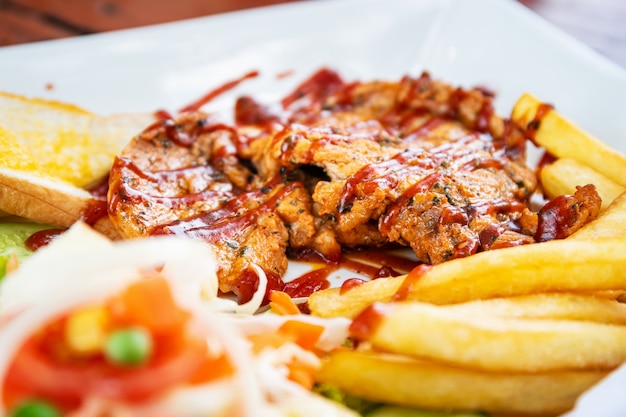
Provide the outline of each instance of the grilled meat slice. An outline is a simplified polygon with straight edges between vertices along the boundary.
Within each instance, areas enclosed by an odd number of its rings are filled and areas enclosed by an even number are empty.
[[[342,247],[383,246],[390,242],[410,246],[424,262],[436,263],[491,248],[534,242],[533,235],[520,224],[530,196],[536,187],[536,176],[525,164],[523,133],[494,113],[491,95],[480,89],[465,90],[434,80],[426,73],[417,78],[405,77],[398,82],[379,82],[342,84],[324,70],[314,76],[286,101],[291,112],[284,128],[253,141],[246,151],[260,174],[268,177],[301,170],[317,172],[317,179],[308,182],[313,201],[313,213],[334,231],[334,238]],[[331,79],[331,88],[314,86]]]
[[[109,214],[113,224],[123,237],[130,238],[160,234],[181,234],[203,239],[215,246],[218,258],[220,285],[221,291],[238,293],[242,278],[246,275],[251,263],[259,265],[274,281],[278,281],[287,268],[286,250],[291,236],[294,246],[307,244],[315,233],[314,218],[308,213],[310,198],[298,182],[286,183],[282,181],[267,185],[262,184],[252,171],[242,164],[236,154],[236,131],[231,127],[214,122],[205,113],[187,113],[175,120],[169,119],[158,122],[130,141],[116,161],[111,171],[109,183]],[[298,211],[297,219],[285,206]],[[285,219],[296,225],[288,230]]]

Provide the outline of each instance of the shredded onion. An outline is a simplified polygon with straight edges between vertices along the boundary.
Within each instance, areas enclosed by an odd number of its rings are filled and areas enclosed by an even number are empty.
[[[16,351],[27,338],[53,317],[87,303],[105,299],[119,292],[141,276],[142,269],[165,266],[163,275],[170,283],[181,306],[197,305],[202,296],[200,288],[217,288],[216,265],[214,253],[209,245],[198,241],[170,236],[103,244],[99,235],[86,225],[78,223],[47,247],[42,249],[41,257],[37,252],[25,265],[6,277],[0,288],[0,322],[5,321],[0,333],[0,386],[1,393],[8,367]],[[67,247],[77,248],[68,252]],[[1,405],[0,414],[5,411]]]
[[[233,376],[198,386],[174,389],[168,394],[147,404],[137,405],[122,404],[100,398],[88,398],[80,409],[73,412],[72,417],[81,417],[101,412],[114,417],[150,417],[158,411],[182,417],[202,415],[235,415],[243,417],[270,417],[287,415],[282,408],[293,395],[307,401],[314,395],[288,379],[283,366],[295,357],[302,361],[318,361],[316,356],[294,344],[286,344],[276,349],[255,354],[246,336],[276,331],[286,320],[300,320],[324,326],[325,330],[317,347],[328,349],[337,346],[345,340],[349,319],[323,319],[304,315],[292,316],[279,316],[272,314],[253,315],[261,306],[268,284],[267,277],[259,265],[251,265],[259,277],[259,285],[250,301],[242,305],[219,297],[215,255],[210,245],[187,238],[166,236],[117,242],[111,242],[84,224],[78,223],[51,244],[41,249],[16,271],[6,277],[0,289],[0,394],[12,359],[27,338],[55,317],[86,304],[104,300],[118,293],[143,276],[141,272],[161,267],[161,274],[168,282],[177,303],[192,314],[193,324],[191,330],[201,337],[206,337],[209,348],[217,347],[229,360],[234,370]],[[0,403],[0,415],[5,415],[4,404]]]

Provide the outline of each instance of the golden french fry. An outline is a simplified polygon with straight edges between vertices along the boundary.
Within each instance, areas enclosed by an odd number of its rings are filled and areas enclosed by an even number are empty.
[[[476,314],[503,317],[531,319],[578,320],[609,324],[626,325],[626,305],[613,299],[601,298],[591,295],[567,293],[544,293],[521,296],[472,301],[464,303],[446,306],[447,310],[463,315]]]
[[[462,314],[449,308],[415,302],[374,304],[357,316],[352,326],[356,338],[370,343],[375,350],[429,359],[462,367],[500,372],[535,372],[583,369],[613,369],[626,360],[626,327],[585,321],[536,319],[525,319],[491,316],[487,314]]]
[[[525,93],[515,104],[512,113],[512,120],[525,128],[530,124],[539,124],[534,135],[535,142],[557,157],[574,159],[594,169],[622,186],[626,187],[626,157],[583,130],[554,110],[547,109],[543,103],[532,95]],[[538,116],[538,112],[545,111],[543,115]]]
[[[429,302],[435,304],[448,304],[480,299],[520,295],[554,291],[571,291],[576,292],[606,290],[626,290],[626,238],[601,240],[591,245],[583,240],[560,240],[483,252],[466,258],[451,261],[437,265],[428,272],[412,282],[407,292],[407,299]]]
[[[370,352],[336,351],[324,362],[317,377],[319,381],[335,385],[349,393],[371,400],[405,406],[438,410],[482,411],[510,415],[557,415],[573,407],[576,398],[606,375],[604,371],[564,371],[540,373],[500,373],[476,371],[400,356]]]
[[[366,307],[377,301],[389,301],[400,288],[406,276],[398,276],[378,279],[364,283],[343,293],[340,288],[331,288],[324,290],[318,291],[310,295],[308,301],[308,307],[312,314],[323,317],[335,317],[339,316],[351,318],[354,317]]]
[[[566,194],[574,194],[576,190],[576,186],[582,186],[587,184],[591,184],[595,185],[596,189],[602,200],[602,210],[606,209],[616,197],[623,193],[626,189],[622,186],[591,168],[575,160],[567,158],[557,160],[553,163],[542,168],[541,173],[541,178],[544,191],[550,199]]]
[[[607,209],[602,212],[595,220],[587,224],[570,236],[569,235],[568,240],[580,240],[603,239],[609,239],[616,236],[626,236],[626,192],[616,197]]]
[[[586,292],[612,290],[626,290],[626,238],[601,239],[592,244],[582,239],[566,239],[482,252],[466,258],[457,259],[436,265],[423,275],[414,277],[412,272],[407,276],[380,279],[368,282],[342,293],[339,289],[323,290],[310,297],[309,304],[312,314],[326,317],[337,316],[353,317],[374,301],[389,301],[400,292],[402,298],[436,304],[452,304],[475,300],[550,292]]]

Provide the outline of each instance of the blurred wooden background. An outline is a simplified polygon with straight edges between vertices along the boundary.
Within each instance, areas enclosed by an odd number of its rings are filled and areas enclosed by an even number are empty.
[[[220,13],[243,9],[304,0],[176,0],[172,1],[148,0],[0,0],[0,46],[12,45],[140,26]],[[523,4],[574,37],[594,48],[626,69],[626,0],[518,0]]]
[[[249,8],[289,2],[293,0],[132,0],[0,0],[0,46],[17,44],[128,28],[173,21]]]

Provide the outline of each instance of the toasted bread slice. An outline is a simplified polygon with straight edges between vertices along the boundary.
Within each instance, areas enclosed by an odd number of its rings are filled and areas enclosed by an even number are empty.
[[[0,91],[0,152],[3,156],[0,160],[0,211],[35,221],[63,227],[68,227],[83,216],[94,199],[85,189],[107,177],[114,158],[130,139],[155,120],[151,114],[137,114],[100,116],[70,104],[39,99],[32,99]],[[109,236],[114,234],[106,216],[95,227]]]

